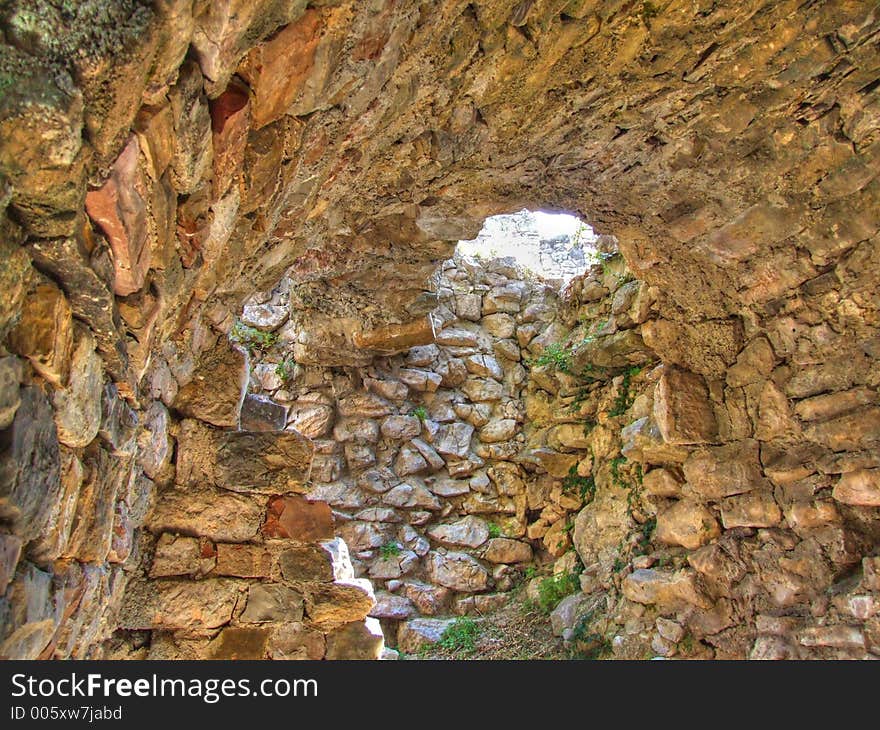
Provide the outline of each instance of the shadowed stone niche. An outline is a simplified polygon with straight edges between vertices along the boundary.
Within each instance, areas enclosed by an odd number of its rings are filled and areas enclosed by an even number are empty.
[[[880,102],[875,49],[880,17],[867,2],[552,0],[376,0],[88,0],[66,4],[9,0],[0,13],[0,658],[379,658],[437,641],[451,615],[496,611],[532,568],[565,576],[571,591],[554,609],[551,627],[570,644],[589,634],[614,658],[875,658],[880,655],[880,295]],[[455,254],[456,241],[476,238],[486,217],[525,208],[569,211],[596,229],[596,255],[562,289],[502,259],[486,262]],[[537,601],[541,575],[526,590]]]

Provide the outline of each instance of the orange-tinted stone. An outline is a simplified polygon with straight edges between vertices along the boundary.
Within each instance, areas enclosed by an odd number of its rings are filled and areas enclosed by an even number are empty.
[[[305,542],[311,542],[334,537],[334,522],[330,506],[323,502],[313,502],[298,496],[277,497],[270,501],[266,522],[263,527],[263,533],[267,537],[289,538]]]

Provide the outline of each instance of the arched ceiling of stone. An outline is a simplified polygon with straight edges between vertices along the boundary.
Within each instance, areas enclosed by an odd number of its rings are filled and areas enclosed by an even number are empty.
[[[456,239],[474,236],[486,215],[546,204],[580,213],[601,232],[614,232],[638,275],[663,288],[668,317],[722,319],[765,307],[822,270],[835,255],[877,232],[877,17],[867,2],[662,0],[339,1],[335,0],[174,0],[59,3],[13,0],[2,9],[0,169],[8,182],[11,212],[31,242],[71,236],[94,258],[98,231],[111,240],[117,292],[159,326],[140,335],[142,348],[191,334],[221,303],[234,309],[250,292],[272,286],[290,266],[293,300],[309,346],[323,357],[353,349],[357,334],[422,317],[432,304],[422,291],[437,261],[449,255]],[[85,192],[107,184],[117,213],[107,214],[100,196],[85,200]]]

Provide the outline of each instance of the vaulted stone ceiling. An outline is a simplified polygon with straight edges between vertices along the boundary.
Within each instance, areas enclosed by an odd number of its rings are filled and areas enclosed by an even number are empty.
[[[355,332],[423,316],[434,302],[422,293],[435,262],[449,254],[455,240],[475,234],[485,216],[529,204],[577,211],[603,232],[616,233],[634,270],[666,293],[670,321],[729,320],[727,341],[712,344],[722,358],[737,345],[741,326],[732,318],[749,308],[758,313],[798,285],[821,274],[837,254],[876,231],[876,19],[865,2],[593,2],[582,0],[464,3],[286,1],[53,3],[19,1],[4,9],[2,166],[10,187],[12,215],[33,239],[103,230],[114,252],[116,291],[157,324],[154,341],[175,339],[206,303],[234,305],[252,291],[269,287],[292,265],[294,301],[305,331],[302,356],[347,359]],[[111,186],[85,200],[91,223],[84,218],[84,194],[102,184]],[[674,339],[682,325],[672,324],[657,337]]]

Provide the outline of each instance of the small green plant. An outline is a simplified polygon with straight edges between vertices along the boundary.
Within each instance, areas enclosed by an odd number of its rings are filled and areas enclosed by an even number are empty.
[[[695,648],[693,635],[689,631],[685,633],[685,634],[680,641],[679,644],[682,650],[686,654],[691,654]]]
[[[562,599],[580,589],[579,572],[575,571],[568,573],[562,573],[543,579],[538,585],[538,606],[545,614],[550,614]]]
[[[400,555],[401,551],[400,545],[394,541],[389,541],[379,547],[379,553],[383,559],[388,559]]]
[[[284,381],[288,381],[294,374],[296,363],[292,358],[288,358],[277,364],[275,371],[276,375]]]
[[[637,366],[633,366],[624,373],[622,382],[619,388],[614,404],[609,412],[609,416],[614,417],[622,415],[631,407],[635,399],[635,394],[630,392],[631,379],[641,372],[641,368]]]
[[[577,493],[585,503],[590,502],[595,495],[596,488],[595,479],[591,476],[586,477],[580,476],[577,472],[577,465],[572,465],[567,475],[562,481],[562,488],[564,493]]]
[[[646,24],[651,19],[655,18],[660,14],[660,10],[653,2],[645,1],[642,5],[639,15]]]
[[[256,349],[267,350],[276,344],[278,340],[278,335],[273,332],[263,332],[263,331],[245,324],[239,320],[236,320],[229,334],[231,340],[240,344],[247,348],[251,352]]]
[[[534,361],[534,365],[541,366],[552,366],[563,373],[570,374],[572,365],[571,359],[572,355],[571,350],[567,349],[558,343],[554,343],[547,346],[538,358]]]
[[[571,648],[569,653],[572,659],[596,660],[604,657],[611,653],[611,642],[603,635],[593,630],[591,626],[595,619],[596,609],[590,611],[581,618],[573,630],[570,640]]]
[[[417,406],[411,411],[411,415],[417,417],[420,421],[424,422],[427,418],[428,414],[426,408],[423,406]]]
[[[610,463],[610,469],[613,484],[618,487],[624,489],[629,486],[620,473],[620,469],[627,461],[626,457],[621,456],[613,459]]]
[[[444,630],[439,642],[439,645],[443,648],[450,651],[461,651],[469,654],[475,651],[476,645],[476,640],[479,635],[479,627],[474,619],[469,617],[458,617]]]
[[[637,549],[640,554],[645,554],[647,551],[650,544],[653,533],[656,527],[656,517],[651,517],[642,525],[638,542]]]
[[[584,402],[590,395],[590,391],[584,387],[580,387],[577,392],[574,399],[569,407],[569,410],[572,414],[578,412]]]
[[[502,531],[499,525],[495,523],[488,523],[488,533],[490,538],[497,538],[502,536]]]
[[[536,566],[530,565],[526,567],[524,574],[524,579],[529,580],[535,578],[538,572]]]
[[[582,379],[590,383],[595,382],[600,382],[607,379],[607,368],[593,365],[592,363],[588,363],[581,372],[579,376]],[[587,337],[583,339],[583,343],[588,342],[595,338]]]

